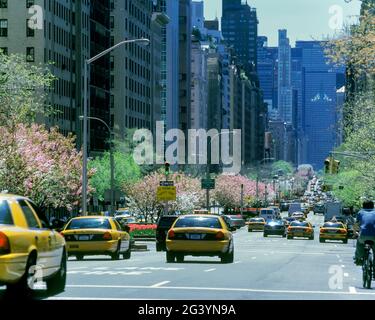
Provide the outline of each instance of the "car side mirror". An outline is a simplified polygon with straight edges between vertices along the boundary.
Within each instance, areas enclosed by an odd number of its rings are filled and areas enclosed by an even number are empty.
[[[236,231],[236,227],[230,227],[230,229],[229,227],[230,231]]]

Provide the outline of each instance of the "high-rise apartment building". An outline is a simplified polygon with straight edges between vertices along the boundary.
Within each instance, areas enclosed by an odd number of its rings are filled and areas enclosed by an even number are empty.
[[[16,1],[3,1],[0,13],[1,25],[7,30],[0,35],[0,48],[6,48],[7,53],[23,54],[27,62],[34,63],[46,63],[53,62],[50,68],[56,79],[54,85],[48,93],[48,103],[59,112],[47,118],[38,117],[37,121],[48,126],[58,126],[62,134],[74,133],[77,137],[77,147],[81,148],[82,126],[79,116],[83,113],[84,60],[93,56],[110,45],[109,29],[110,25],[109,14],[109,0],[85,2],[81,1],[65,0],[46,1],[42,0]],[[110,79],[109,75],[110,59],[108,55],[95,62],[90,68],[88,94],[89,115],[99,117],[109,123],[110,119]],[[100,152],[108,148],[107,141],[109,137],[108,130],[99,123],[90,121],[89,144],[89,151]]]
[[[224,39],[225,39],[229,47],[233,47],[237,63],[242,65],[248,76],[252,73],[256,71],[257,57],[257,46],[258,26],[258,22],[256,9],[252,8],[247,4],[242,4],[240,0],[222,0],[223,12],[221,27]]]

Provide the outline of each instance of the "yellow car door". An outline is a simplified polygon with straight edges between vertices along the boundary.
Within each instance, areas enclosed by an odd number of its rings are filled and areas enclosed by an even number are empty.
[[[52,239],[49,230],[43,229],[41,223],[33,211],[24,199],[19,199],[17,202],[24,216],[27,223],[29,232],[32,234],[33,240],[37,249],[37,267],[42,269],[43,276],[48,276],[54,272],[50,270],[53,265],[53,255],[51,254],[52,244]]]
[[[113,226],[118,234],[121,240],[121,247],[120,251],[123,252],[128,250],[129,249],[130,241],[129,241],[130,239],[129,234],[124,231],[123,231],[121,226],[120,225],[115,219],[111,219]]]

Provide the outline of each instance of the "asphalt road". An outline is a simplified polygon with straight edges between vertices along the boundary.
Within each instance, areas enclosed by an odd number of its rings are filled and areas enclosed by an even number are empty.
[[[310,214],[308,219],[315,225],[315,240],[299,239],[289,240],[278,236],[263,238],[263,232],[248,232],[245,227],[235,233],[235,260],[233,264],[221,264],[219,258],[186,256],[184,263],[166,263],[165,252],[156,252],[154,243],[148,243],[148,251],[133,252],[130,260],[111,261],[109,257],[88,257],[81,261],[77,261],[72,256],[68,262],[68,275],[66,291],[56,296],[46,297],[41,290],[36,296],[43,299],[78,300],[134,299],[141,300],[155,299],[214,300],[252,300],[281,299],[286,300],[375,299],[375,291],[362,289],[361,276],[361,268],[354,265],[352,259],[355,244],[354,240],[349,240],[348,244],[336,242],[319,243],[319,227],[323,222],[323,217]]]

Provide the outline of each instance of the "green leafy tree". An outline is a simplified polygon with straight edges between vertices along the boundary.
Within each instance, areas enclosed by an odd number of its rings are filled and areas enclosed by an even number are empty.
[[[115,166],[114,170],[115,178],[115,187],[117,190],[121,190],[124,184],[128,183],[132,184],[137,182],[142,176],[140,167],[136,164],[131,154],[126,154],[118,150],[114,152],[114,160]],[[97,196],[100,201],[104,201],[105,191],[110,189],[111,184],[110,184],[110,152],[106,152],[100,157],[98,157],[89,162],[89,169],[95,169],[95,174],[90,178],[90,183],[96,191],[93,193]]]
[[[26,62],[25,56],[21,55],[4,55],[0,53],[0,122],[2,126],[13,127],[17,124],[22,123],[29,124],[35,121],[37,115],[49,115],[53,110],[44,104],[50,87],[55,79],[47,66],[31,64]]]

